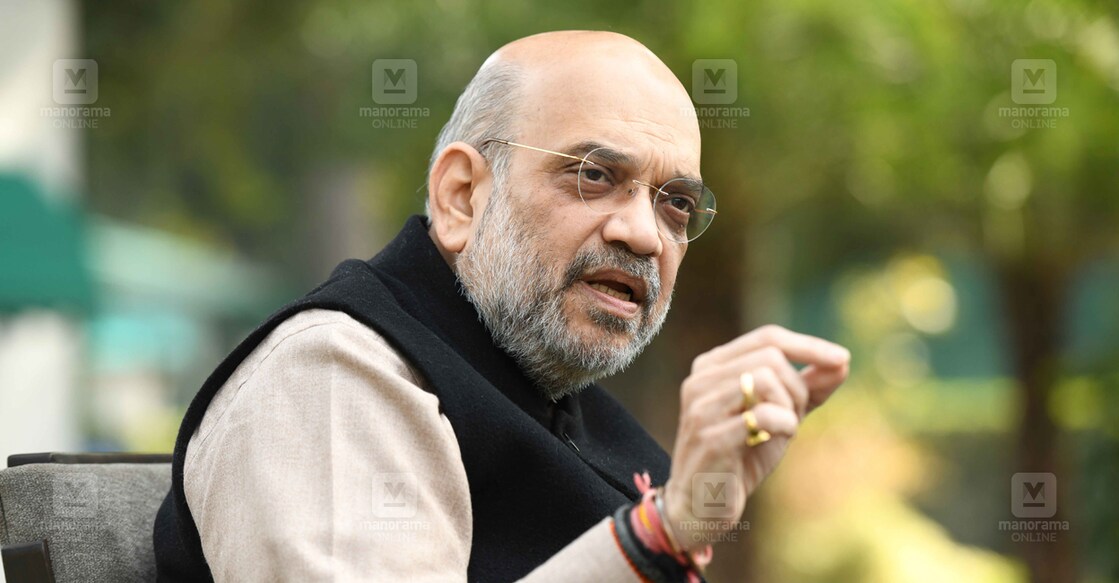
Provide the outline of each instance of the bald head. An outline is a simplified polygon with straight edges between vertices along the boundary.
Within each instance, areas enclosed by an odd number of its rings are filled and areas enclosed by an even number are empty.
[[[488,67],[504,63],[512,63],[523,67],[528,77],[544,78],[570,74],[579,70],[597,73],[601,70],[611,70],[618,75],[632,73],[634,77],[645,77],[663,83],[665,88],[672,88],[685,105],[689,103],[686,91],[674,75],[655,54],[639,42],[625,35],[603,31],[558,31],[538,34],[513,41],[495,51],[483,65],[479,73],[484,72]]]
[[[432,163],[449,144],[461,141],[480,149],[483,139],[493,137],[529,141],[538,136],[543,140],[555,138],[558,128],[565,126],[572,131],[588,131],[598,140],[605,132],[616,133],[631,130],[658,145],[672,143],[684,146],[692,151],[689,161],[698,173],[700,146],[699,130],[688,93],[676,77],[658,57],[638,41],[621,34],[602,31],[557,31],[539,34],[516,40],[498,49],[487,59],[456,104],[453,114],[441,133],[432,154]],[[492,161],[498,174],[503,174],[508,160],[505,152],[497,152]]]
[[[599,31],[559,31],[539,34],[514,41],[497,50],[485,63],[478,75],[484,75],[491,66],[496,71],[511,69],[517,71],[519,88],[514,119],[519,140],[538,142],[556,139],[572,130],[590,132],[597,140],[632,131],[655,145],[682,144],[694,150],[694,163],[698,166],[700,138],[695,116],[687,114],[691,106],[689,95],[677,78],[659,58],[638,41],[618,33]]]
[[[595,62],[606,64],[635,66],[644,65],[642,73],[654,76],[668,85],[676,87],[683,93],[683,88],[672,73],[655,54],[635,39],[621,34],[604,31],[557,31],[537,34],[510,42],[493,53],[482,66],[483,72],[488,66],[503,62],[519,64],[534,71],[555,73],[565,70],[572,64],[585,66]]]

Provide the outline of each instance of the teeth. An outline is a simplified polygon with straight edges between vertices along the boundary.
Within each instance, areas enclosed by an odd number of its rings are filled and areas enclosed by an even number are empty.
[[[591,283],[589,284],[592,288],[618,299],[625,301],[630,301],[631,297],[631,294],[618,291],[611,288],[605,285],[597,283]]]

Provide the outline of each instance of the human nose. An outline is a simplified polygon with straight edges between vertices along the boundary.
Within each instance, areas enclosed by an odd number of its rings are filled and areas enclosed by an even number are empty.
[[[652,199],[657,189],[634,179],[632,186],[634,190],[629,193],[631,200],[616,212],[609,215],[603,229],[603,236],[607,243],[620,242],[624,244],[634,253],[640,255],[659,256],[663,251],[663,241],[658,226]],[[632,198],[644,198],[645,202],[634,202]]]

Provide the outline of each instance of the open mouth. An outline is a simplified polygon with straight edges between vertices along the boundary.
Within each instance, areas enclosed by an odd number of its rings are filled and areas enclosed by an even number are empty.
[[[592,281],[587,283],[591,288],[623,301],[630,301],[633,295],[633,291],[629,286],[616,282],[604,282]]]
[[[588,287],[588,291],[597,296],[600,302],[605,302],[609,309],[621,315],[630,316],[637,313],[641,304],[645,301],[648,289],[646,281],[641,278],[632,276],[624,271],[613,269],[607,269],[588,274],[581,278],[581,282]]]

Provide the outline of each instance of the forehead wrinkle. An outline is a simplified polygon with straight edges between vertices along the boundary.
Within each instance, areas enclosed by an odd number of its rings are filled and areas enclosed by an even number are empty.
[[[565,151],[574,155],[584,157],[593,151],[597,157],[601,157],[605,162],[623,165],[635,166],[637,158],[621,149],[607,144],[591,140],[584,140],[570,147]]]
[[[585,157],[593,151],[596,157],[605,163],[634,167],[638,166],[637,162],[638,157],[629,153],[624,149],[593,140],[584,140],[556,151],[576,156]],[[698,175],[682,169],[678,168],[670,175],[660,176],[659,179],[666,181],[680,178],[684,178],[702,182],[702,178]]]
[[[627,133],[642,134],[638,137],[629,137],[630,140],[636,139],[649,146],[650,150],[661,154],[661,160],[666,164],[670,159],[675,158],[677,163],[683,162],[687,165],[691,165],[693,156],[698,155],[698,144],[695,152],[690,148],[680,146],[690,142],[691,136],[686,132],[681,132],[679,128],[653,118],[645,117],[629,117],[621,120]],[[688,172],[677,168],[676,175],[682,175]],[[695,160],[696,170],[698,172],[698,160]]]
[[[700,139],[698,123],[693,116],[685,117],[680,112],[691,103],[684,91],[676,91],[679,81],[672,77],[670,85],[645,67],[624,68],[620,74],[617,66],[605,67],[614,58],[589,60],[573,71],[571,62],[566,61],[560,67],[527,68],[525,101],[528,105],[522,113],[522,128],[528,133],[523,138],[527,140],[531,134],[537,134],[543,143],[559,144],[567,138],[612,140],[616,144],[631,144],[636,139],[630,134],[639,133],[659,144],[666,150],[688,150],[675,153],[685,159],[695,158],[699,151]],[[571,90],[578,83],[579,91]],[[616,78],[623,73],[623,81]]]

